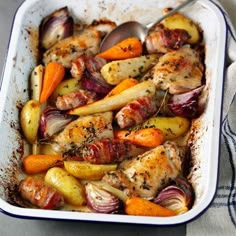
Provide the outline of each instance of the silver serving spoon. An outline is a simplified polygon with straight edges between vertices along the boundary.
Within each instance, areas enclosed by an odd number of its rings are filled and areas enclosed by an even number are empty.
[[[100,52],[104,51],[119,42],[129,37],[138,37],[143,43],[149,30],[155,25],[159,23],[163,20],[177,11],[195,0],[187,0],[175,8],[174,8],[166,14],[153,23],[151,23],[145,26],[135,21],[129,21],[122,24],[117,27],[113,30],[105,37],[101,43],[100,48]]]

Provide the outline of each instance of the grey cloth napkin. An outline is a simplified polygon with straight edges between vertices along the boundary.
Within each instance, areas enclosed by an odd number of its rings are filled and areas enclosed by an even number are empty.
[[[222,13],[227,23],[228,29],[228,42],[227,53],[228,59],[225,73],[226,73],[224,89],[223,111],[222,124],[221,145],[220,164],[219,177],[217,191],[214,199],[209,208],[202,216],[188,224],[186,228],[186,235],[189,236],[201,235],[206,236],[212,235],[217,236],[236,236],[236,36],[233,25],[236,26],[236,0],[227,0],[211,1],[218,6]]]

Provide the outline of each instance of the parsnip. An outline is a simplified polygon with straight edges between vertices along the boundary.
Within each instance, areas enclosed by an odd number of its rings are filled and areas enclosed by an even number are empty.
[[[129,78],[133,78],[145,72],[157,63],[158,61],[159,56],[156,54],[152,54],[154,55],[141,56],[139,57],[122,60],[118,60],[108,63],[102,67],[101,72],[102,75],[107,82],[108,83],[113,85],[117,85],[119,83],[123,80]]]
[[[125,90],[120,93],[110,97],[105,98],[90,104],[76,108],[70,111],[69,110],[69,114],[80,115],[80,116],[92,114],[100,112],[103,112],[116,110],[121,108],[130,102],[144,96],[154,96],[156,89],[154,83],[151,81],[145,81]]]
[[[38,66],[34,68],[31,74],[30,80],[31,94],[31,99],[34,100],[39,101],[42,88],[43,76],[44,71],[44,67],[42,65],[38,65]]]
[[[74,177],[69,174],[68,172],[61,168],[57,167],[54,167],[47,171],[47,172],[45,176],[45,182],[50,185],[57,189],[58,191],[62,193],[64,197],[67,202],[73,205],[82,205],[86,203],[85,192],[84,186]]]

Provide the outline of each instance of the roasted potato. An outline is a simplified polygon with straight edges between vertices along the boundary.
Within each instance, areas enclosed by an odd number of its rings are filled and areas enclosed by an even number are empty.
[[[171,29],[181,29],[186,30],[191,37],[188,41],[188,43],[193,44],[195,44],[199,42],[200,38],[200,33],[196,24],[191,20],[185,16],[179,13],[175,13],[168,17],[164,20],[161,22],[166,28]]]
[[[38,101],[34,100],[30,100],[26,102],[26,103],[23,107],[20,114],[20,124],[24,135],[26,139],[29,143],[33,144],[35,143],[37,139],[37,135],[39,126],[40,115],[41,111],[40,104]]]
[[[87,162],[71,161],[64,161],[64,166],[68,173],[80,179],[95,180],[99,180],[103,177],[105,173],[109,171],[113,171],[117,168],[117,164],[92,164]]]
[[[83,205],[86,203],[85,192],[84,186],[78,180],[63,169],[58,167],[54,167],[50,169],[46,172],[45,178],[45,182],[50,185],[57,189],[58,191],[62,193],[64,197],[67,202],[73,205],[79,205],[77,206]]]
[[[181,117],[175,116],[177,117],[153,117],[144,122],[141,126],[143,127],[141,128],[148,128],[152,127],[160,129],[162,131],[163,131],[165,141],[166,140],[170,140],[179,137],[187,132],[190,126],[190,122],[188,119]]]

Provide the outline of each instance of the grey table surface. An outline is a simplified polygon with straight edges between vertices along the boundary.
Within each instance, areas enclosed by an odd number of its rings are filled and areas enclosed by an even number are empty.
[[[98,236],[100,235],[104,236],[113,235],[113,236],[120,235],[126,236],[127,235],[163,235],[167,236],[172,235],[178,236],[185,235],[185,225],[174,226],[170,227],[160,227],[143,225],[129,224],[100,223],[92,222],[86,222],[76,221],[72,222],[68,221],[51,221],[41,220],[31,219],[31,220],[15,218],[0,212],[0,235],[3,236],[7,235],[24,236],[32,235],[36,236],[57,235],[57,236],[64,235],[87,235],[85,236],[94,235]],[[13,23],[14,15],[17,9],[24,0],[0,0],[0,74],[2,74],[3,69],[4,65],[4,61],[7,54],[8,41],[9,41],[12,23]]]

